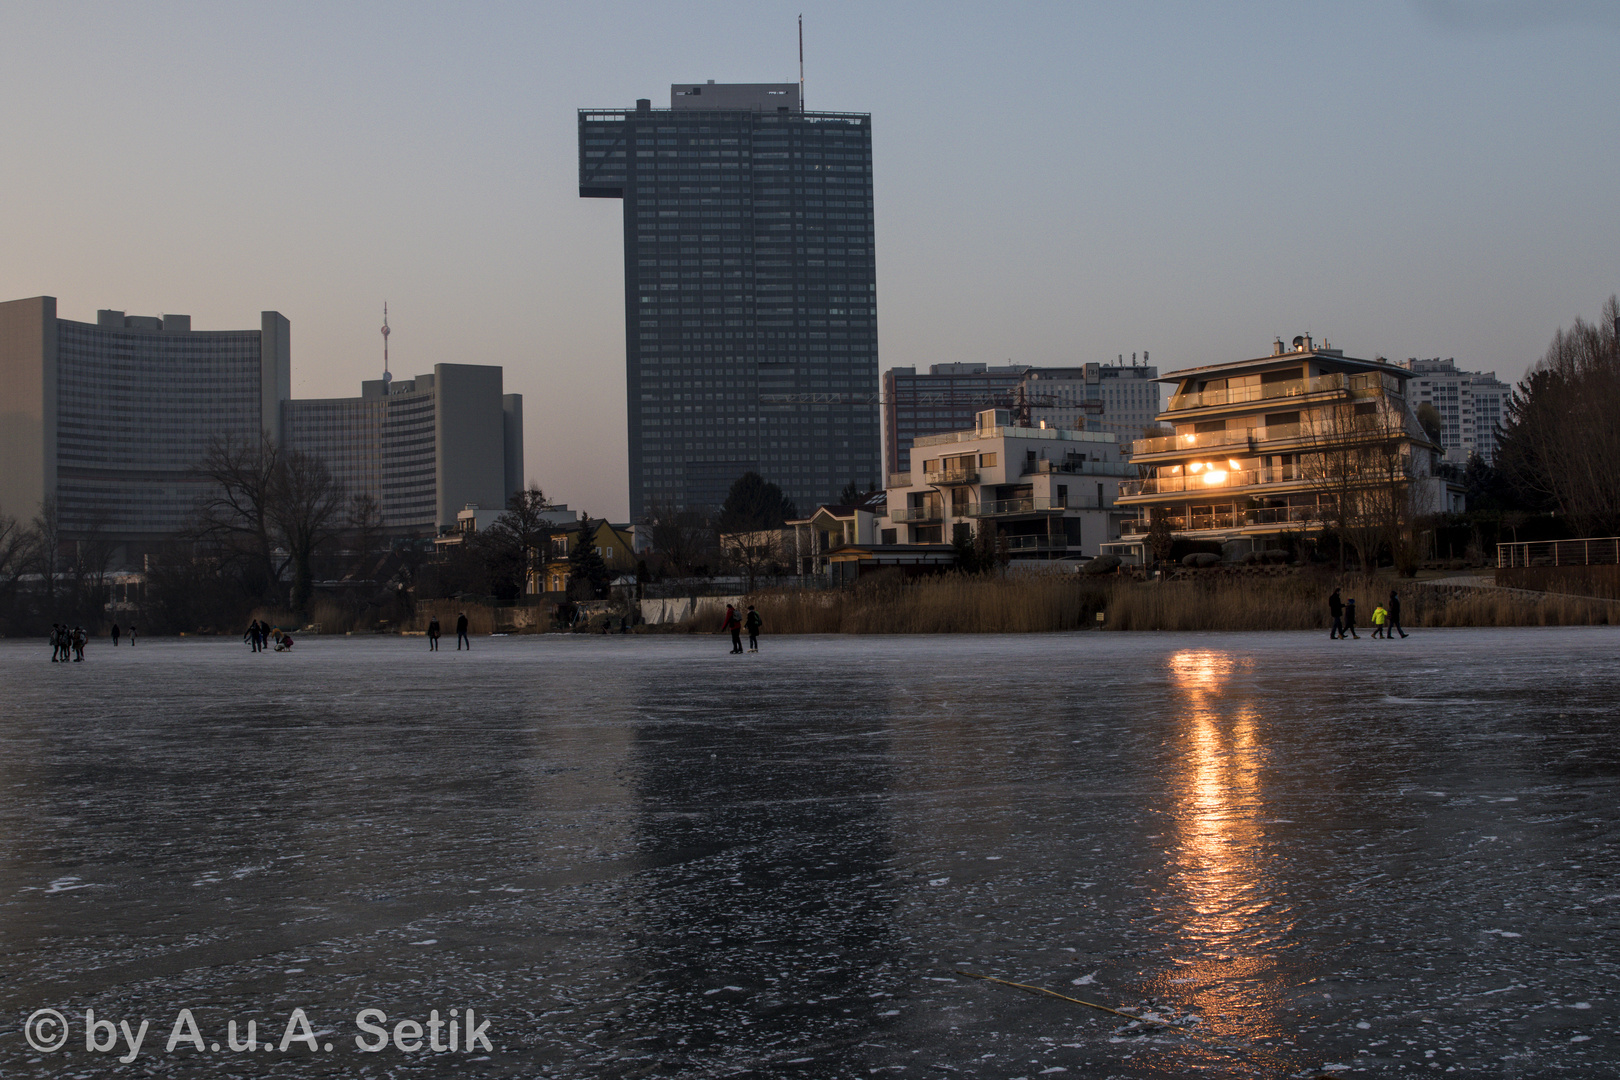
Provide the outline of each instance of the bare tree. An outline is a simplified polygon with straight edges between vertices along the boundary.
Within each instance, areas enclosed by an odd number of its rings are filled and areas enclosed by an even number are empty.
[[[373,559],[380,549],[383,530],[383,521],[380,504],[369,492],[351,495],[347,510],[347,529],[350,545],[355,555],[355,563],[352,572],[357,575],[368,574],[373,566]]]
[[[1364,569],[1371,570],[1384,543],[1397,541],[1412,520],[1410,444],[1414,438],[1404,406],[1375,386],[1357,390],[1348,386],[1343,397],[1313,409],[1301,423],[1300,434],[1306,448],[1300,463],[1301,473],[1316,492],[1319,519],[1326,530],[1336,533],[1340,540],[1340,566],[1343,570],[1345,547],[1354,549]]]
[[[553,524],[545,515],[552,504],[537,485],[528,488],[511,494],[506,508],[490,529],[479,537],[476,545],[489,567],[489,578],[496,594],[509,598],[521,597],[526,593],[530,572],[547,557]]]
[[[272,475],[269,515],[279,539],[285,546],[293,575],[291,603],[296,612],[307,612],[313,589],[313,559],[317,550],[340,534],[343,525],[344,491],[321,458],[297,450],[281,457]]]
[[[208,493],[199,500],[195,522],[187,536],[215,547],[223,564],[237,567],[237,577],[250,599],[282,601],[281,582],[285,561],[276,557],[276,522],[272,510],[273,494],[281,453],[267,434],[256,444],[241,443],[229,437],[213,440],[196,472],[210,483]]]
[[[712,521],[700,511],[681,508],[670,501],[656,501],[650,506],[646,521],[650,527],[652,547],[662,558],[667,569],[678,576],[690,576],[709,563],[715,547],[715,533]]]
[[[745,577],[747,592],[753,593],[758,577],[779,573],[784,559],[784,547],[780,528],[721,534],[721,551],[726,561]]]

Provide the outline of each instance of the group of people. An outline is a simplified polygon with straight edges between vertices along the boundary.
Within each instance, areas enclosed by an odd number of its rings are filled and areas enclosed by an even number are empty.
[[[734,605],[727,604],[722,629],[730,631],[732,639],[731,654],[742,654],[744,650],[741,640],[741,633],[746,628],[749,638],[748,652],[758,652],[758,636],[763,620],[753,605],[748,605],[746,615],[739,615]]]
[[[51,662],[82,662],[89,637],[88,632],[80,625],[70,626],[64,623],[53,623],[49,639],[52,649]],[[118,624],[110,626],[110,637],[113,645],[117,646],[122,635]],[[137,635],[136,627],[131,625],[128,631],[129,645],[134,646]]]
[[[1332,623],[1330,639],[1360,638],[1356,631],[1356,602],[1354,598],[1342,599],[1340,588],[1335,588],[1329,598],[1328,602]],[[1370,637],[1393,640],[1397,632],[1402,639],[1408,636],[1401,624],[1401,604],[1397,591],[1391,590],[1387,604],[1376,606],[1371,616],[1374,629]]]
[[[70,627],[66,624],[53,624],[50,640],[52,645],[51,662],[84,661],[84,648],[88,641],[88,634],[82,626]]]
[[[464,644],[466,649],[470,652],[470,639],[468,635],[469,622],[465,612],[459,612],[456,624],[457,644],[457,651],[461,651]],[[438,651],[441,634],[441,626],[436,614],[430,618],[427,630],[430,651]]]
[[[289,634],[271,626],[267,623],[254,618],[244,634],[244,641],[250,643],[253,653],[268,651],[273,645],[276,652],[290,651],[294,645],[294,641]]]

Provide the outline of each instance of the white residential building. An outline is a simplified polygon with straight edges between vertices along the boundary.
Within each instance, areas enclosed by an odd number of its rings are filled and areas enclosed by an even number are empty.
[[[1512,387],[1498,380],[1494,373],[1458,371],[1453,358],[1409,359],[1399,365],[1413,372],[1407,392],[1413,409],[1427,402],[1437,409],[1444,424],[1441,440],[1445,461],[1462,467],[1476,452],[1486,464],[1494,464],[1497,434],[1505,419]]]
[[[1047,427],[1013,426],[1011,409],[992,409],[979,412],[975,429],[918,437],[913,445],[912,472],[890,474],[886,514],[878,523],[880,544],[949,545],[959,535],[977,536],[982,529],[994,529],[1000,544],[1015,558],[1048,559],[1097,555],[1103,543],[1117,538],[1123,513],[1115,507],[1120,480],[1133,472],[1121,460],[1115,436],[1109,433]]]

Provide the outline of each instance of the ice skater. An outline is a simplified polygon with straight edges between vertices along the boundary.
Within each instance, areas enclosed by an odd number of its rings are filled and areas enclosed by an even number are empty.
[[[742,654],[744,650],[741,641],[742,622],[735,609],[734,605],[727,603],[725,617],[721,629],[730,631],[732,639],[732,645],[731,654]]]
[[[1355,606],[1356,602],[1354,598],[1348,598],[1344,604],[1344,629],[1340,634],[1341,641],[1346,633],[1359,641],[1359,636],[1356,632],[1355,621],[1356,615]]]
[[[749,605],[744,622],[749,638],[748,652],[758,653],[758,636],[762,623],[762,618],[758,613],[753,605]]]
[[[82,662],[84,658],[84,652],[88,639],[88,634],[82,626],[75,626],[71,634],[71,641],[75,662]]]
[[[56,663],[65,658],[62,628],[60,624],[53,622],[49,638],[51,649],[51,662]]]
[[[1388,627],[1385,634],[1386,640],[1393,640],[1393,635],[1397,632],[1402,639],[1408,636],[1401,625],[1401,603],[1396,591],[1392,590],[1390,594],[1387,606],[1388,616]]]
[[[251,647],[251,652],[256,654],[261,651],[261,627],[259,621],[255,618],[250,623],[244,634],[244,642],[249,643]]]
[[[457,639],[457,651],[461,651],[464,642],[468,651],[470,651],[470,639],[468,635],[468,620],[465,612],[460,612],[458,616],[456,627]]]
[[[110,626],[110,636],[113,647],[117,647],[120,637],[120,627],[115,623]]]
[[[132,624],[129,628],[128,636],[129,640],[129,645],[132,647],[136,644],[137,628]]]
[[[429,643],[430,651],[438,651],[441,634],[441,625],[435,613],[430,619],[427,629],[427,635]]]
[[[1344,606],[1340,596],[1340,590],[1335,588],[1328,599],[1328,604],[1332,621],[1332,628],[1330,632],[1330,639],[1344,638],[1343,621]]]
[[[1386,637],[1385,627],[1388,616],[1387,609],[1381,605],[1377,605],[1372,614],[1372,621],[1374,628],[1371,637],[1375,639]]]

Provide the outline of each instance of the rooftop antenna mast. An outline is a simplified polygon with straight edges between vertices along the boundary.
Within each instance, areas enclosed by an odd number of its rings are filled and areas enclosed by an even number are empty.
[[[798,18],[798,32],[800,79],[800,104],[801,112],[805,110],[804,50],[803,45],[803,20],[801,12]]]
[[[384,353],[383,392],[386,397],[389,392],[392,378],[389,370],[388,353],[388,339],[391,331],[388,324],[387,303],[385,300],[384,307],[384,315],[383,324],[380,331],[383,339]]]

